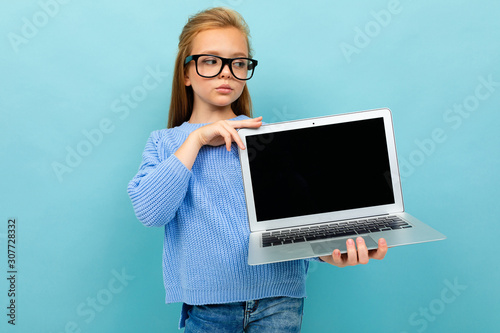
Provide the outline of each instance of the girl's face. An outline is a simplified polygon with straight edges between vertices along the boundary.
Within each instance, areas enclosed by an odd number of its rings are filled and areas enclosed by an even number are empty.
[[[193,112],[199,110],[230,110],[230,105],[240,97],[246,82],[236,79],[232,74],[227,64],[225,65],[221,73],[217,76],[213,78],[205,78],[198,75],[196,69],[194,61],[192,61],[186,66],[185,79],[185,86],[192,86],[194,93],[194,105]],[[231,27],[229,28],[221,28],[206,30],[199,33],[194,39],[192,43],[192,50],[191,55],[204,54],[210,54],[220,56],[225,58],[248,57],[248,50],[246,37],[242,32],[235,28]]]

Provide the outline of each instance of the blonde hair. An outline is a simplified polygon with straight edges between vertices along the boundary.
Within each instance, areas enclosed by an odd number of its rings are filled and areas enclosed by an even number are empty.
[[[184,82],[185,72],[185,58],[190,55],[192,48],[192,43],[196,35],[202,31],[211,29],[233,27],[238,29],[245,35],[247,43],[250,59],[252,51],[250,44],[250,34],[248,26],[241,15],[235,11],[227,8],[219,7],[215,7],[201,12],[189,18],[179,37],[178,52],[175,64],[172,86],[172,92],[168,118],[168,128],[178,126],[189,119],[192,112],[194,100],[194,94],[191,86],[185,86]],[[243,115],[252,116],[252,104],[247,85],[245,85],[241,96],[231,104],[231,108],[236,115]]]

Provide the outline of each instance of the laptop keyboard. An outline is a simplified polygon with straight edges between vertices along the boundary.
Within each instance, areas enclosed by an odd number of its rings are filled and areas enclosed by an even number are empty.
[[[262,247],[276,246],[295,243],[333,238],[360,235],[383,231],[400,229],[411,228],[411,225],[399,217],[395,216],[387,216],[377,218],[363,219],[352,221],[326,224],[318,226],[309,226],[278,230],[270,232],[266,232],[262,234]]]

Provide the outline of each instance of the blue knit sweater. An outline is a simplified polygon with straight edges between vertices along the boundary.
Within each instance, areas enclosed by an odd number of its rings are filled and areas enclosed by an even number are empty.
[[[254,266],[247,265],[249,230],[237,144],[233,143],[231,152],[227,151],[225,145],[217,147],[205,146],[201,148],[191,171],[184,166],[173,153],[178,149],[192,131],[206,124],[193,124],[186,122],[179,127],[154,131],[148,139],[138,173],[129,183],[128,190],[137,218],[146,226],[164,227],[163,274],[167,303],[180,302],[195,305],[234,302],[277,296],[306,297],[305,286],[308,261],[300,260]],[[238,116],[232,120],[248,119],[246,116]]]

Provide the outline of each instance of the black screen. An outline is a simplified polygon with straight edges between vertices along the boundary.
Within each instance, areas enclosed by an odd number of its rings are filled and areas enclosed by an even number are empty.
[[[317,126],[303,129],[291,130],[267,134],[247,136],[247,145],[256,211],[257,221],[277,219],[388,204],[393,204],[394,200],[383,118],[376,118],[345,123]]]

